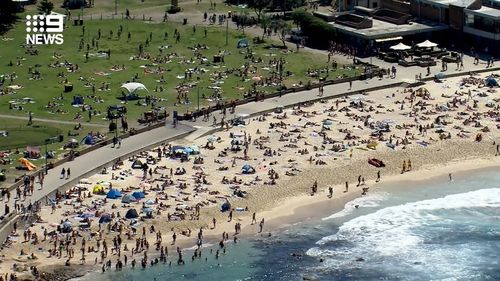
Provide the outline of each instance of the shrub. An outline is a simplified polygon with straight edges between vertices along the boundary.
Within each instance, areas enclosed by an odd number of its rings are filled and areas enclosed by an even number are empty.
[[[63,3],[62,7],[64,8],[73,9],[79,9],[87,6],[87,4],[85,0],[65,0]]]
[[[181,8],[179,6],[175,6],[171,5],[167,11],[167,13],[172,14],[173,14],[177,13],[181,11]]]
[[[293,12],[292,19],[298,24],[303,32],[307,38],[307,43],[312,46],[317,47],[323,48],[327,48],[329,40],[335,40],[336,35],[336,31],[334,27],[323,20],[302,9],[298,9]]]

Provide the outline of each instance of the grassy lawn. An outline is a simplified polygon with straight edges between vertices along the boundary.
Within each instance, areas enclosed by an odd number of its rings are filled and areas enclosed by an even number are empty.
[[[87,119],[87,113],[71,105],[74,96],[83,96],[86,102],[97,114],[91,122],[105,122],[104,117],[107,107],[122,102],[116,98],[122,95],[121,85],[137,76],[136,81],[142,83],[149,89],[149,93],[143,91],[141,96],[150,95],[156,98],[156,105],[172,110],[177,96],[176,86],[183,84],[188,85],[188,103],[176,106],[181,113],[197,107],[197,89],[207,97],[220,90],[223,98],[227,100],[243,98],[243,93],[252,87],[252,76],[260,76],[264,79],[277,74],[274,67],[269,64],[269,60],[282,58],[286,60],[284,71],[290,71],[292,75],[284,79],[284,84],[288,86],[314,78],[307,77],[306,70],[326,67],[325,58],[305,52],[284,52],[278,49],[264,49],[265,44],[251,47],[255,58],[263,62],[252,62],[249,58],[245,58],[246,49],[236,49],[237,41],[245,35],[230,29],[228,38],[229,44],[225,45],[225,32],[223,28],[197,26],[195,33],[192,26],[185,26],[169,23],[146,23],[141,21],[119,20],[95,20],[85,22],[85,34],[83,35],[81,26],[74,27],[69,22],[64,32],[64,45],[39,45],[35,48],[39,55],[30,55],[23,45],[25,36],[24,24],[19,24],[0,40],[0,75],[12,75],[17,77],[12,82],[7,78],[5,86],[22,86],[12,94],[0,96],[0,113],[26,116],[28,111],[32,111],[35,117],[78,121]],[[129,120],[136,120],[149,106],[128,103],[127,107]],[[205,45],[209,48],[199,51],[201,57],[207,57],[203,64],[192,49],[198,42]],[[253,73],[244,80],[236,74],[247,63]],[[330,77],[342,75],[354,75],[355,71],[348,69],[340,69],[335,72],[330,70]],[[212,63],[213,56],[220,52],[225,52],[225,63]],[[28,69],[40,71],[41,80],[31,80]],[[99,50],[104,51],[111,50],[111,59],[100,58],[96,55]],[[204,73],[193,73],[191,79],[183,79],[186,70],[204,70]],[[63,93],[65,80],[73,84],[74,90],[69,93]],[[170,54],[177,54],[166,61],[157,63],[153,59]],[[256,87],[261,91],[275,92],[276,86]],[[64,63],[78,66],[80,70],[70,73]],[[143,45],[144,58],[131,60],[139,54],[139,44]],[[124,71],[112,71],[113,65],[126,66]],[[173,35],[176,28],[180,34],[180,42],[176,43]],[[86,44],[90,46],[88,63],[85,58]],[[99,87],[104,83],[109,85],[109,90],[100,91]],[[123,29],[121,39],[116,38],[120,24]],[[201,99],[202,106],[209,104],[209,99]],[[160,56],[159,46],[168,46]],[[165,88],[163,92],[154,92],[158,86]],[[95,84],[96,94],[92,94],[91,83]],[[10,102],[16,104],[16,109],[9,109]],[[79,50],[80,39],[84,41],[83,49]],[[132,40],[127,41],[127,35],[130,31]],[[100,45],[92,47],[92,39]],[[101,32],[101,39],[97,40],[99,28]],[[164,32],[168,32],[168,38],[164,40]],[[158,82],[163,75],[165,83]],[[113,36],[109,38],[110,31],[113,31]],[[206,28],[208,37],[203,34]],[[144,43],[149,40],[149,47]],[[57,67],[49,67],[57,63]],[[151,32],[152,40],[148,39]],[[50,102],[52,108],[47,108]]]
[[[7,136],[0,135],[0,151],[5,151],[9,153],[8,158],[12,159],[12,163],[5,165],[0,165],[0,170],[6,169],[7,181],[3,183],[4,185],[13,182],[15,178],[27,172],[23,170],[17,170],[15,166],[20,166],[18,159],[24,156],[23,154],[28,146],[39,147],[42,157],[45,152],[45,140],[49,138],[57,137],[61,135],[65,136],[63,142],[56,141],[47,145],[47,149],[55,152],[56,157],[61,157],[65,152],[63,148],[70,138],[74,138],[80,141],[84,138],[86,131],[90,130],[90,127],[79,131],[79,135],[70,137],[66,134],[69,130],[74,131],[74,126],[65,124],[50,123],[35,121],[32,126],[27,126],[27,121],[7,118],[2,118],[0,124],[0,132],[4,131],[9,132]],[[36,160],[31,160],[31,162],[41,168],[44,164],[45,159],[41,158]],[[16,154],[16,150],[20,153]]]
[[[31,126],[27,126],[27,121],[21,120],[10,119],[4,118],[0,125],[0,132],[3,131],[9,132],[7,136],[0,136],[0,150],[6,150],[19,148],[21,150],[25,149],[28,146],[37,146],[44,145],[45,140],[52,137],[60,135],[60,134],[65,135],[66,131],[72,128],[66,128],[69,126],[64,126],[57,124],[53,124],[36,122]]]

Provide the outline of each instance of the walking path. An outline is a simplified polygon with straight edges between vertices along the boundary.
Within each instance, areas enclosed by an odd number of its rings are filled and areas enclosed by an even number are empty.
[[[54,170],[50,170],[45,178],[43,190],[36,186],[34,194],[27,200],[19,203],[26,205],[41,199],[59,188],[76,183],[78,179],[93,173],[98,169],[119,157],[125,157],[138,151],[147,149],[168,139],[184,136],[199,129],[195,136],[199,136],[212,130],[212,118],[205,123],[199,117],[197,121],[181,123],[174,129],[169,125],[130,137],[124,140],[122,146],[118,149],[108,146],[100,148],[76,158],[73,162],[69,162]],[[272,98],[259,102],[252,102],[237,107],[234,114],[249,114],[253,115],[272,110],[278,106],[290,106],[298,103],[342,96],[355,92],[364,91],[379,87],[393,87],[405,82],[409,83],[416,82],[415,76],[422,73],[423,79],[427,69],[419,67],[407,67],[397,66],[397,78],[375,78],[363,81],[353,81],[352,86],[347,83],[325,86],[323,96],[319,98],[317,89],[287,94],[281,97]],[[455,74],[468,75],[468,73],[486,69],[484,61],[477,65],[472,64],[473,58],[466,56],[464,60],[465,69],[461,71],[455,70],[455,65],[449,64],[449,70],[444,74]],[[0,205],[0,215],[4,214],[6,204],[10,207],[11,212],[14,212],[15,190],[11,192],[11,200]],[[63,167],[71,169],[73,180],[60,180],[60,172]],[[436,73],[441,72],[441,65],[439,64],[431,68],[431,73],[428,77],[433,77]],[[372,62],[386,68],[392,67],[392,65],[372,58]],[[0,239],[3,240],[9,231],[0,231]],[[218,123],[222,118],[218,112],[212,116],[216,116]],[[496,71],[500,68],[489,68],[488,71]],[[362,61],[370,62],[369,58]],[[233,117],[227,116],[226,121]]]
[[[45,178],[42,190],[37,182],[34,194],[28,197],[28,199],[20,202],[15,200],[16,194],[15,190],[11,190],[11,200],[8,202],[3,201],[0,205],[0,214],[4,215],[6,205],[10,206],[10,212],[14,212],[14,206],[15,202],[26,206],[39,200],[63,186],[77,183],[79,179],[94,173],[104,165],[120,157],[123,158],[138,151],[146,149],[159,144],[168,139],[185,136],[196,129],[191,126],[183,124],[179,124],[176,128],[172,128],[169,121],[169,125],[132,136],[123,140],[120,148],[113,148],[109,145],[103,147],[95,150],[76,158],[72,161],[66,163],[60,167],[50,170]],[[60,173],[62,168],[71,169],[71,178],[68,180],[60,179]]]
[[[403,83],[416,83],[415,76],[422,73],[422,78],[431,78],[441,70],[441,66],[438,62],[438,66],[431,67],[431,75],[425,77],[426,69],[419,67],[408,67],[396,66],[397,72],[396,78],[387,78],[386,75],[383,79],[375,78],[362,81],[354,81],[351,88],[349,83],[345,83],[326,86],[324,88],[324,93],[322,97],[318,97],[318,89],[315,89],[287,94],[281,97],[267,99],[263,101],[244,104],[236,107],[235,114],[226,116],[226,121],[239,114],[254,114],[272,110],[279,106],[285,107],[304,102],[337,97],[346,95],[354,92],[365,91],[379,87],[389,87],[393,84],[397,85]],[[461,71],[455,70],[455,65],[449,64],[448,71],[443,72],[447,75],[468,75],[469,73],[484,70],[495,71],[499,71],[500,67],[489,68],[485,68],[486,63],[482,61],[479,65],[474,65],[472,57],[464,56],[464,63],[465,69]],[[197,128],[211,127],[213,120],[211,116],[208,121],[204,123],[200,117],[192,124]],[[385,69],[393,65],[373,59],[375,64],[380,63]],[[222,119],[222,115],[218,112],[214,115],[218,122]],[[362,61],[369,62],[369,58]]]
[[[85,126],[100,127],[108,127],[108,125],[104,124],[100,124],[84,122],[67,121],[54,119],[34,118],[32,118],[32,122],[37,122],[52,123],[57,124],[76,125],[81,124]],[[14,119],[21,120],[29,120],[29,117],[19,116],[12,115],[0,114],[0,118]]]

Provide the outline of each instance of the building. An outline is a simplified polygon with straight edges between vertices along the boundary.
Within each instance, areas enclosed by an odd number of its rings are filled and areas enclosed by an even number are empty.
[[[410,5],[410,13],[416,17],[434,21],[445,24],[449,27],[450,31],[444,39],[448,40],[454,44],[464,47],[471,46],[487,51],[497,51],[490,47],[500,44],[500,1],[496,0],[488,0],[484,1],[478,0],[413,0]]]
[[[343,0],[340,5],[349,10],[335,14],[331,23],[337,30],[342,40],[364,48],[363,53],[368,53],[379,45],[383,45],[389,42],[403,39],[408,42],[430,39],[436,41],[445,46],[467,48],[473,47],[477,50],[500,55],[500,48],[497,47],[500,42],[500,0],[375,0]]]

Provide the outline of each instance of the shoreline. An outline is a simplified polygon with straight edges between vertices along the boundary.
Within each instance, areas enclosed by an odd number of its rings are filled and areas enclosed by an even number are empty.
[[[302,219],[307,219],[318,220],[343,210],[345,206],[345,204],[362,196],[351,193],[335,199],[330,199],[326,198],[326,193],[320,200],[308,200],[313,196],[303,195],[283,199],[283,205],[263,212],[264,213],[280,213],[276,216],[271,216],[269,222],[273,231],[292,226],[298,223],[300,224]],[[456,178],[463,178],[467,176],[491,170],[500,167],[500,157],[489,159],[491,158],[471,159],[464,162],[456,162],[454,161],[443,164],[432,170],[419,168],[410,174],[402,175],[391,175],[378,184],[374,185],[370,192],[377,191],[384,191],[390,188],[409,188],[404,186],[410,182],[409,186],[420,185],[426,182],[443,181],[448,181],[448,175],[449,171],[464,173],[456,176]],[[324,211],[328,211],[328,213],[317,212],[319,210]],[[284,212],[280,212],[280,210],[288,210]]]
[[[264,239],[272,236],[274,232],[301,224],[308,221],[316,221],[343,210],[345,206],[345,204],[362,196],[354,192],[342,193],[342,196],[329,199],[324,191],[319,192],[321,196],[300,195],[281,199],[281,205],[261,212],[266,218],[266,230],[260,234],[250,233],[256,227],[245,223],[241,233],[238,239],[249,239],[260,238]],[[431,170],[425,166],[410,173],[390,175],[381,182],[373,186],[373,191],[383,191],[396,185],[400,188],[408,188],[401,185],[410,181],[412,186],[417,185],[430,181],[448,181],[448,174],[451,169],[455,173],[461,173],[456,178],[461,178],[474,174],[500,167],[500,157],[488,157],[486,158],[471,159],[464,161],[453,161],[436,165],[438,166]],[[218,236],[214,235],[207,235],[205,244],[209,244],[209,247],[216,247]],[[193,247],[188,247],[188,238],[179,240],[179,245],[185,245],[190,253]],[[239,221],[246,221],[251,218],[247,216],[238,218]],[[88,270],[85,275],[93,274],[92,270]],[[64,280],[72,280],[77,277],[83,276],[75,276]],[[152,257],[158,256],[158,252],[153,252]]]
[[[447,173],[460,176],[481,169],[500,166],[499,147],[498,121],[486,104],[474,102],[477,108],[472,110],[462,97],[467,89],[461,86],[462,92],[453,92],[453,86],[429,84],[428,88],[442,94],[433,96],[426,89],[410,90],[401,87],[392,91],[378,91],[355,97],[320,102],[285,110],[281,113],[271,113],[249,118],[242,127],[238,126],[206,137],[195,139],[186,138],[144,152],[124,160],[109,170],[92,176],[59,197],[53,205],[41,207],[39,223],[18,228],[17,236],[12,237],[12,246],[1,251],[4,258],[0,270],[7,272],[14,270],[13,262],[25,268],[17,272],[27,276],[27,266],[38,266],[42,271],[45,265],[63,264],[66,257],[71,264],[78,264],[80,255],[73,252],[87,241],[88,250],[82,251],[80,263],[102,266],[102,262],[115,263],[123,257],[151,262],[162,245],[171,254],[168,259],[176,262],[175,248],[192,249],[197,242],[215,244],[236,238],[267,237],[274,231],[302,222],[325,218],[344,209],[346,203],[363,195],[392,186],[401,189],[424,180],[448,181]],[[56,248],[59,236],[75,241],[64,251]],[[118,238],[124,243],[112,246],[123,254],[108,252],[109,240]],[[451,110],[440,110],[442,104],[454,104],[463,101]],[[50,231],[49,239],[39,242],[38,237],[47,237],[46,230]],[[97,228],[96,222],[106,217],[106,221]],[[60,226],[68,223],[70,230],[63,231]],[[464,83],[454,79],[446,84]],[[231,212],[220,212],[224,205]],[[484,103],[489,98],[478,94]],[[326,197],[331,189],[333,198]],[[129,211],[135,211],[135,215],[128,216]],[[27,231],[38,235],[33,238]],[[408,107],[408,100],[415,104]],[[253,213],[256,221],[251,224]],[[185,152],[188,148],[195,153]],[[380,176],[381,182],[375,180]]]
[[[346,203],[361,196],[361,187],[353,187],[346,193],[342,192],[343,188],[339,182],[344,180],[338,178],[334,180],[328,179],[337,176],[335,172],[328,175],[322,174],[321,184],[317,194],[313,197],[309,193],[311,179],[303,174],[314,173],[324,169],[315,167],[303,172],[302,178],[308,178],[307,182],[291,180],[296,184],[291,188],[286,181],[274,187],[269,187],[269,192],[287,191],[279,196],[273,195],[272,198],[281,198],[276,201],[264,202],[254,210],[258,213],[258,218],[263,217],[267,220],[262,235],[257,234],[258,224],[250,225],[251,213],[237,214],[233,220],[242,223],[242,233],[238,235],[239,239],[258,237],[267,237],[274,231],[288,227],[294,224],[309,220],[320,219],[342,210]],[[391,165],[392,161],[388,161],[380,183],[374,183],[375,176],[373,172],[366,177],[367,186],[371,186],[368,192],[383,190],[385,186],[406,182],[416,183],[445,176],[450,172],[473,172],[500,166],[500,156],[494,156],[494,146],[490,143],[473,143],[465,141],[459,141],[452,144],[437,144],[427,148],[418,148],[398,151],[372,152],[385,159],[389,158],[396,159],[401,158],[402,154],[425,159],[425,154],[433,154],[434,163],[414,161],[414,170],[400,175],[398,165]],[[204,236],[204,244],[216,245],[220,238],[220,233],[225,232],[232,234],[234,231],[232,223],[222,223],[227,213],[220,213],[217,207],[201,211],[208,217],[214,214],[220,222],[215,230],[206,229],[208,233]],[[193,247],[195,238],[180,235],[175,246],[180,246],[184,249]],[[325,182],[331,181],[335,191],[332,199],[327,199],[327,191]],[[259,201],[259,196],[258,190],[252,190],[246,204]],[[51,271],[55,268],[65,268],[65,265],[39,265],[39,271],[44,272],[46,267]],[[354,159],[350,165],[355,166],[370,167],[364,159]],[[468,157],[454,157],[450,152],[458,150],[463,151]],[[343,171],[349,173],[348,177],[354,177],[352,169],[347,168]],[[150,256],[158,256],[157,251],[150,251]],[[89,266],[94,269],[98,269],[102,264]],[[208,221],[202,221],[201,225],[208,226]],[[173,251],[173,246],[168,243],[169,249]],[[448,154],[448,158],[439,156]],[[336,170],[334,166],[328,170]],[[77,262],[73,265],[81,266]],[[45,280],[57,280],[55,279],[41,279]],[[260,192],[261,196],[266,194]],[[79,268],[77,272],[81,275]]]

